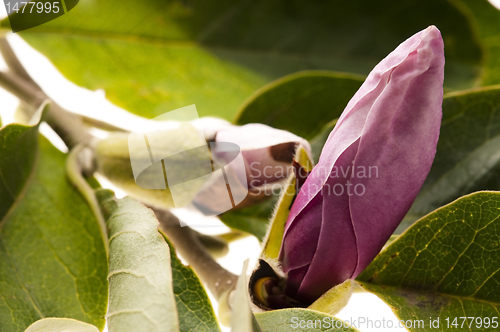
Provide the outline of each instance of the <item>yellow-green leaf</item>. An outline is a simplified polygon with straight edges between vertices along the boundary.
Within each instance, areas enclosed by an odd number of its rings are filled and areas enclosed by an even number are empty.
[[[262,256],[265,259],[277,260],[281,246],[284,232],[285,225],[289,212],[290,207],[296,195],[296,181],[295,174],[292,173],[288,179],[286,184],[280,195],[280,197],[271,220],[267,235],[264,241]],[[313,164],[305,150],[300,145],[296,152],[295,160],[303,167],[305,171],[312,171]]]
[[[94,326],[77,320],[66,318],[45,318],[35,322],[27,328],[25,332],[98,332],[99,330]]]
[[[392,0],[382,0],[375,2],[330,0],[319,3],[307,1],[290,2],[286,0],[254,2],[222,0],[212,1],[96,0],[82,1],[68,13],[48,23],[23,31],[21,35],[28,43],[41,52],[70,80],[89,89],[104,89],[108,99],[130,111],[150,118],[187,105],[196,104],[201,115],[217,115],[231,120],[239,106],[256,90],[268,82],[291,73],[308,69],[325,69],[366,75],[376,64],[405,39],[430,25],[436,25],[443,33],[447,55],[446,85],[455,88],[471,87],[478,79],[483,54],[473,26],[462,11],[447,0],[404,0],[396,6]]]

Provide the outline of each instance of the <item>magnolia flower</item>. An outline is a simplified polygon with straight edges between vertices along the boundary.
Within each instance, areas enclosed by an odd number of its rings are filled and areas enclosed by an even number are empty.
[[[318,164],[309,175],[293,203],[286,224],[280,255],[280,261],[287,276],[285,295],[305,303],[311,303],[330,288],[358,275],[376,256],[406,214],[419,191],[429,171],[435,155],[442,114],[444,63],[443,43],[439,30],[433,25],[406,40],[376,66],[361,87],[348,104],[324,146]]]
[[[219,130],[216,135],[215,142],[229,142],[237,144],[240,148],[246,165],[246,171],[249,187],[254,188],[281,180],[288,176],[288,168],[291,166],[296,147],[300,143],[310,154],[310,145],[306,140],[287,131],[277,129],[261,124],[249,124],[239,127],[235,126]]]
[[[214,164],[227,165],[224,176],[229,180],[232,197],[247,197],[237,206],[241,208],[254,204],[271,195],[274,189],[268,186],[287,178],[292,169],[291,167],[296,148],[300,143],[310,155],[310,145],[306,140],[287,131],[277,129],[261,124],[246,124],[248,125],[226,127],[215,130],[215,142],[211,143],[212,156],[214,160]],[[223,211],[223,202],[217,199],[221,193],[227,190],[223,182],[215,178],[195,197],[194,204],[198,209],[207,214],[214,214],[214,212]],[[232,162],[240,151],[243,158],[243,163]],[[235,152],[224,143],[232,143],[240,149]],[[215,185],[219,182],[223,185]]]

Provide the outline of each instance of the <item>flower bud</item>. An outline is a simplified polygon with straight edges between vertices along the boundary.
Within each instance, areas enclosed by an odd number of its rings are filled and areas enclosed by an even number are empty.
[[[373,260],[404,217],[418,193],[429,171],[435,155],[442,114],[444,63],[443,43],[439,30],[433,25],[406,40],[376,66],[348,104],[324,146],[317,166],[312,170],[298,194],[292,206],[286,223],[280,255],[280,261],[287,278],[285,294],[304,303],[311,303],[330,288],[355,277]]]
[[[241,177],[238,179],[239,185],[235,184],[231,186],[232,195],[239,197],[244,193],[249,195],[237,206],[240,208],[260,202],[282,186],[275,188],[271,186],[288,177],[293,170],[292,163],[296,148],[300,143],[310,155],[310,145],[306,140],[289,132],[277,129],[261,124],[246,124],[248,125],[225,127],[217,131],[212,149],[212,156],[215,163],[220,162],[227,165],[231,168],[226,171],[226,178],[236,173]],[[227,190],[210,184],[194,198],[194,204],[203,212],[209,215],[211,211],[222,210],[218,207],[217,192]],[[232,151],[228,152],[223,148],[219,149],[225,143],[233,143],[239,147],[245,164],[229,163],[234,158]],[[240,170],[243,166],[244,170]]]
[[[201,183],[199,192],[186,192],[186,203],[192,202],[200,211],[208,215],[215,215],[226,211],[231,207],[223,198],[230,189],[233,204],[242,207],[253,205],[271,196],[272,192],[264,189],[266,185],[273,184],[287,177],[297,144],[302,144],[310,153],[310,147],[306,140],[286,131],[276,129],[260,124],[250,124],[239,127],[223,122],[204,127],[193,122],[185,122],[171,128],[146,132],[150,142],[155,141],[156,152],[160,155],[174,155],[169,158],[172,174],[188,177],[192,174],[195,178],[203,180],[196,172],[212,158],[213,166],[209,171],[225,168],[224,179],[219,179],[215,171],[213,178]],[[160,167],[160,172],[153,166],[162,166],[159,162],[151,166],[150,151],[140,144],[131,145],[130,133],[113,133],[108,138],[98,141],[95,145],[96,156],[99,172],[114,184],[132,196],[150,205],[167,208],[180,207],[174,203],[170,186],[165,184],[164,175]],[[202,146],[205,150],[190,149],[191,155],[173,152],[186,150],[186,146],[190,146],[199,141],[200,129],[204,132],[203,143],[207,138],[211,151],[211,156],[207,146]],[[131,154],[135,163],[141,165],[139,175],[133,173]],[[236,158],[241,151],[242,158]],[[143,138],[142,133],[138,138]]]

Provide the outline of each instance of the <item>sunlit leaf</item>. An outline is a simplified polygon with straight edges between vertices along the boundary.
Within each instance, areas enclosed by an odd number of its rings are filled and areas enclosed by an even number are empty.
[[[436,331],[429,324],[429,317],[441,319],[441,331],[449,331],[443,321],[448,317],[452,319],[456,317],[498,317],[500,309],[500,270],[498,264],[500,257],[500,192],[479,192],[461,198],[452,203],[441,208],[421,219],[389,245],[367,268],[358,278],[363,287],[379,296],[390,305],[397,316],[404,320],[425,320],[425,328],[414,328],[410,331]],[[495,326],[482,326],[481,331],[496,331]],[[461,332],[470,329],[466,328],[460,328]]]
[[[179,324],[176,305],[172,283],[172,273],[170,263],[170,253],[169,248],[163,237],[158,231],[158,222],[152,210],[131,198],[126,198],[116,201],[116,207],[107,208],[111,213],[107,222],[109,230],[110,251],[109,256],[109,273],[108,277],[110,290],[109,308],[106,316],[109,331],[125,332],[130,331],[175,331],[179,330]],[[107,201],[102,204],[111,204]]]
[[[246,276],[248,265],[248,259],[244,262],[241,275],[239,277],[234,291],[230,298],[231,312],[231,327],[232,331],[251,332],[260,332],[261,328],[256,321],[251,309],[248,291],[248,281]]]
[[[77,320],[65,318],[45,318],[37,321],[28,327],[25,332],[83,332],[98,332],[99,330],[94,326]]]
[[[447,51],[446,85],[452,88],[471,87],[479,77],[482,57],[481,46],[475,38],[474,29],[462,11],[445,0],[405,0],[396,4],[389,0],[373,2],[332,0],[319,3],[307,1],[208,1],[170,1],[97,0],[81,2],[68,13],[50,22],[22,32],[21,36],[31,45],[49,58],[66,77],[77,84],[93,90],[104,89],[108,99],[130,111],[150,118],[168,111],[195,103],[201,115],[217,115],[231,120],[239,106],[256,90],[272,80],[297,71],[309,69],[325,69],[366,75],[376,64],[405,39],[430,25],[435,25],[442,31]]]
[[[275,310],[263,313],[257,313],[255,316],[263,332],[278,332],[301,331],[348,332],[354,332],[359,331],[347,322],[338,319],[330,315],[307,309],[297,308],[293,308],[291,309],[287,309]]]

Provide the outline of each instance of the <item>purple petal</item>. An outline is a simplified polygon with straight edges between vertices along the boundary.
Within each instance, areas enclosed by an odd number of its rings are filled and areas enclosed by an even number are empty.
[[[308,262],[302,257],[299,264],[294,263],[295,257],[294,251],[287,252],[288,247],[315,246],[315,253],[302,280],[297,292],[297,297],[311,302],[325,291],[349,278],[354,278],[363,270],[380,250],[409,209],[429,171],[434,157],[440,128],[444,63],[443,43],[439,31],[432,26],[408,39],[377,65],[347,106],[325,144],[320,160],[307,179],[292,207],[286,224],[281,256],[285,272],[291,271],[294,266],[306,266]],[[325,188],[332,190],[335,184],[346,184],[348,179],[353,188],[363,188],[363,195],[345,195],[325,194]],[[306,209],[317,196],[323,196],[323,218],[307,217]],[[316,222],[322,224],[317,246],[311,244],[311,239],[303,238],[301,243],[299,234],[303,233]],[[332,169],[340,167],[354,167],[355,173],[331,179]],[[366,177],[370,166],[377,170],[376,177]],[[365,167],[365,178],[356,173],[360,167]]]

